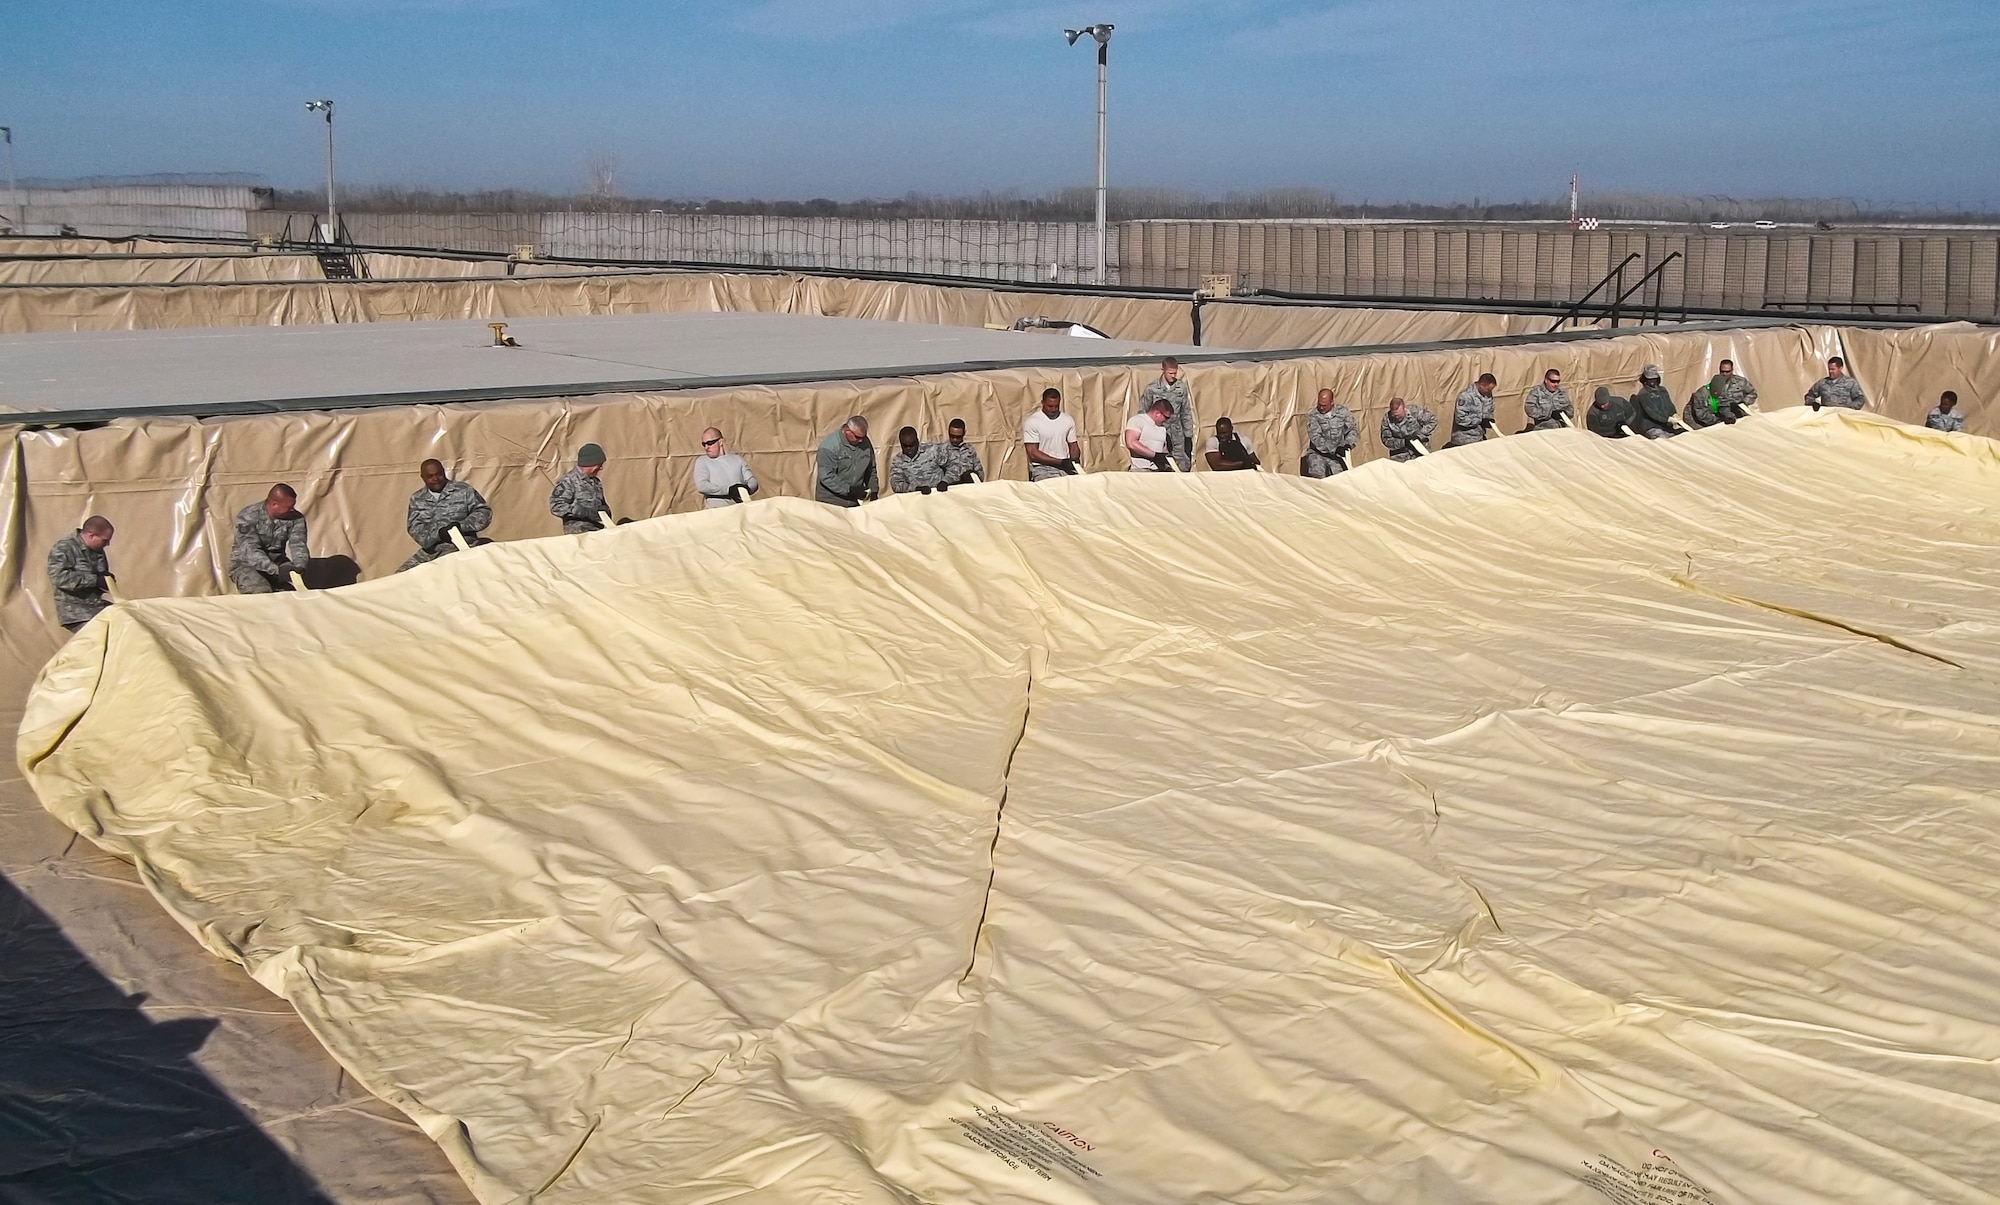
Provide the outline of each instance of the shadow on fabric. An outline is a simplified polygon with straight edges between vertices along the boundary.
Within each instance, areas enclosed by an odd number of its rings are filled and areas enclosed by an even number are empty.
[[[99,972],[43,912],[4,876],[0,876],[0,1072],[0,1202],[72,1203],[165,1203],[325,1205],[328,1198],[191,1059],[219,1022],[204,1017],[156,1023],[138,1009],[143,996],[126,996]]]
[[[302,575],[309,589],[328,589],[352,585],[360,580],[361,572],[359,564],[352,558],[345,555],[337,555],[329,557],[311,557]]]

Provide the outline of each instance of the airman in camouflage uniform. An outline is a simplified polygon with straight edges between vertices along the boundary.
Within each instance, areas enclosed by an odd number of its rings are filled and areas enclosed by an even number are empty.
[[[889,484],[891,491],[897,494],[929,493],[938,486],[942,478],[937,446],[920,443],[915,427],[905,426],[898,432],[898,448],[890,455]]]
[[[1341,453],[1349,451],[1359,443],[1359,426],[1352,411],[1344,404],[1338,402],[1333,389],[1323,388],[1318,392],[1315,408],[1307,414],[1307,446],[1301,462],[1301,475],[1311,478],[1325,478],[1345,471],[1348,466]]]
[[[1749,379],[1736,373],[1733,361],[1726,359],[1720,362],[1717,374],[1706,384],[1695,391],[1683,411],[1683,418],[1690,427],[1700,428],[1725,423],[1731,424],[1748,414],[1747,407],[1757,400],[1757,390]]]
[[[1925,426],[1930,429],[1948,432],[1962,432],[1964,428],[1963,416],[1955,412],[1958,399],[1956,391],[1946,391],[1941,394],[1939,404],[1930,411],[1926,418]]]
[[[1156,399],[1164,399],[1170,403],[1172,410],[1166,425],[1167,450],[1184,473],[1192,470],[1192,441],[1193,419],[1191,395],[1186,382],[1181,379],[1179,362],[1171,357],[1162,362],[1161,377],[1147,386],[1140,396],[1138,412],[1145,413]]]
[[[493,521],[490,506],[480,493],[467,483],[448,479],[440,461],[433,459],[423,462],[420,471],[424,484],[409,500],[406,529],[420,550],[398,567],[398,573],[456,551],[448,532],[455,527],[472,545],[492,542],[477,536]]]
[[[575,466],[557,479],[550,494],[549,509],[561,522],[564,535],[583,534],[602,530],[604,525],[601,516],[608,508],[604,489],[598,475],[606,459],[603,449],[597,443],[586,443],[579,450]]]
[[[943,490],[955,485],[969,484],[976,474],[982,481],[985,475],[983,466],[975,448],[965,441],[966,427],[962,419],[953,418],[949,424],[947,442],[934,446],[937,452],[940,475],[939,489]]]
[[[296,490],[282,483],[272,486],[263,501],[245,507],[236,515],[229,561],[229,578],[240,594],[263,594],[292,590],[291,573],[304,573],[309,563],[307,521],[296,509]]]
[[[1575,411],[1571,400],[1561,385],[1560,370],[1550,369],[1545,372],[1542,382],[1529,390],[1524,399],[1524,408],[1528,421],[1525,431],[1544,431],[1557,429],[1570,424],[1563,421],[1566,416],[1572,424],[1575,420]]]
[[[1381,422],[1380,438],[1392,461],[1409,461],[1421,455],[1412,445],[1420,443],[1426,447],[1437,426],[1437,416],[1420,405],[1408,405],[1400,396],[1391,399],[1390,405]]]
[[[1493,391],[1498,382],[1491,373],[1480,374],[1474,384],[1468,386],[1455,398],[1451,433],[1444,446],[1455,447],[1483,441],[1487,438],[1487,428],[1494,425],[1494,408]]]
[[[1838,356],[1828,359],[1828,375],[1809,388],[1804,397],[1805,402],[1816,411],[1823,406],[1834,406],[1858,410],[1865,408],[1866,397],[1859,385],[1851,376],[1846,375],[1844,360]]]
[[[90,516],[78,530],[58,540],[48,554],[47,565],[58,622],[70,632],[74,633],[109,606],[104,596],[113,577],[104,550],[112,540],[113,526],[101,516]]]

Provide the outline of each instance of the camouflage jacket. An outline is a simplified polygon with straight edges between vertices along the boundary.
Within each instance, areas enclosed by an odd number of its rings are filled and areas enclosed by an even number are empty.
[[[1809,404],[1816,402],[1822,405],[1835,406],[1859,410],[1865,408],[1866,398],[1860,386],[1852,376],[1843,375],[1839,377],[1828,376],[1815,383],[1805,394],[1805,399]]]
[[[1484,427],[1494,421],[1494,399],[1480,393],[1476,385],[1469,385],[1455,399],[1453,415],[1453,429],[1461,431],[1483,431]]]
[[[586,475],[579,469],[574,467],[557,479],[550,494],[549,507],[552,514],[560,520],[565,534],[578,534],[601,530],[603,526],[599,513],[608,509],[603,484],[598,478]]]
[[[900,446],[891,452],[888,477],[890,491],[899,494],[917,493],[923,490],[935,488],[942,478],[938,445],[920,443],[915,455],[905,455]]]
[[[58,622],[65,626],[86,622],[109,606],[103,596],[110,571],[106,553],[87,549],[76,532],[57,540],[48,554],[47,565]]]
[[[1385,412],[1381,422],[1380,437],[1385,448],[1394,459],[1409,459],[1418,454],[1411,448],[1411,443],[1422,443],[1427,447],[1438,421],[1435,415],[1427,409],[1418,405],[1406,404],[1405,416],[1399,423]]]
[[[290,571],[304,572],[309,558],[306,518],[295,510],[284,518],[271,518],[261,501],[242,508],[235,518],[233,539],[228,562],[231,569],[249,569],[280,580]]]
[[[1574,422],[1575,416],[1574,407],[1566,391],[1560,388],[1551,391],[1539,383],[1528,391],[1524,399],[1524,409],[1530,425],[1529,430],[1546,430],[1560,427],[1564,424],[1557,418],[1557,414],[1566,415]]]
[[[1963,417],[1955,411],[1948,413],[1935,406],[1926,417],[1925,426],[1931,429],[1948,432],[1961,432],[1965,429]]]
[[[976,451],[970,443],[953,444],[948,441],[934,446],[937,451],[939,468],[943,485],[955,485],[969,482],[973,474],[977,474],[983,479],[985,475],[982,463]]]
[[[406,529],[420,549],[454,548],[445,532],[448,527],[457,526],[469,540],[490,525],[492,518],[490,506],[477,490],[465,482],[449,479],[442,491],[434,495],[426,488],[421,488],[411,495],[408,505]]]
[[[1745,407],[1756,402],[1758,395],[1756,388],[1746,377],[1735,373],[1725,377],[1718,373],[1710,381],[1708,387],[1713,396],[1724,404]]]
[[[1330,410],[1323,413],[1316,406],[1307,413],[1307,442],[1309,451],[1322,456],[1336,459],[1341,449],[1351,449],[1359,443],[1359,427],[1354,415],[1347,406],[1336,401]]]

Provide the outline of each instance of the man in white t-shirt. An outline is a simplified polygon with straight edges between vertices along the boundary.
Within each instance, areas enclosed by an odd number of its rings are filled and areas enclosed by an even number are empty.
[[[1217,420],[1213,433],[1207,439],[1204,451],[1207,466],[1214,471],[1256,471],[1261,465],[1249,438],[1236,431],[1230,418],[1224,417]]]
[[[1169,471],[1167,425],[1174,412],[1174,403],[1163,397],[1155,397],[1147,408],[1134,415],[1125,425],[1123,435],[1124,446],[1130,458],[1130,471],[1141,472]]]
[[[1022,434],[1030,481],[1043,481],[1078,473],[1080,456],[1076,426],[1072,418],[1063,412],[1060,390],[1052,387],[1043,391],[1040,409],[1027,416],[1023,423]]]

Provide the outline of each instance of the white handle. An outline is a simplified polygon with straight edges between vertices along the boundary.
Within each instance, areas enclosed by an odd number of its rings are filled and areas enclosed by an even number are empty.
[[[1421,441],[1413,439],[1406,441],[1406,446],[1419,457],[1430,455],[1430,451]]]
[[[454,526],[449,529],[450,539],[461,551],[470,551],[470,545],[459,527]]]
[[[609,528],[615,525],[612,515],[607,511],[599,510],[598,515],[603,527]]]
[[[299,592],[309,592],[309,588],[303,578],[302,574],[298,570],[293,570],[289,572],[289,578],[294,589]]]

